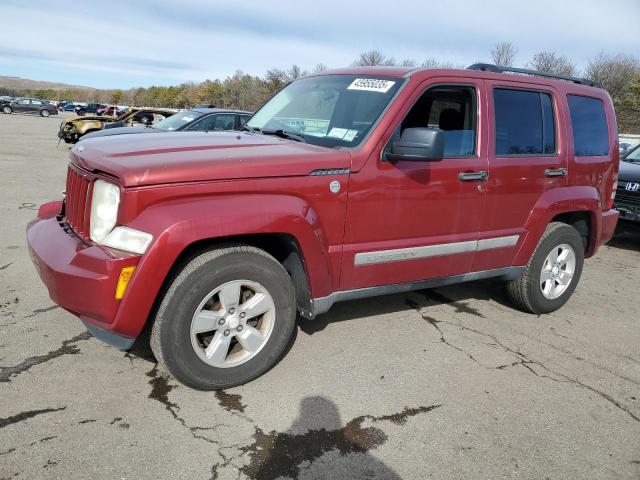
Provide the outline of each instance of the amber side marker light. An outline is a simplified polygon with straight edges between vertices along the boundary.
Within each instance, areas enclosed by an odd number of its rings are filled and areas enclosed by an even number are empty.
[[[130,280],[136,267],[135,266],[126,267],[122,268],[119,276],[117,285],[115,293],[115,299],[122,299],[127,287]]]

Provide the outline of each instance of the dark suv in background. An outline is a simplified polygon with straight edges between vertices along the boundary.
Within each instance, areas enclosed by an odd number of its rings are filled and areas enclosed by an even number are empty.
[[[97,114],[98,110],[106,108],[106,105],[93,103],[88,103],[90,104],[76,106],[74,109],[78,115],[82,116],[88,113],[92,113]]]
[[[618,185],[615,200],[615,207],[620,213],[620,218],[633,221],[640,222],[640,144],[631,149],[622,159],[620,163]]]

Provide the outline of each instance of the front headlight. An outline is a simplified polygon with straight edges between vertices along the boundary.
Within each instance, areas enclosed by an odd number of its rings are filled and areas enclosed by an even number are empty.
[[[101,180],[96,180],[94,184],[90,218],[90,239],[99,244],[110,247],[134,253],[143,254],[150,244],[153,238],[151,234],[123,226],[116,226],[120,196],[119,187],[111,183]]]
[[[90,239],[96,242],[100,243],[114,227],[116,223],[119,203],[120,199],[120,192],[118,186],[102,180],[96,180],[94,184],[90,216]]]

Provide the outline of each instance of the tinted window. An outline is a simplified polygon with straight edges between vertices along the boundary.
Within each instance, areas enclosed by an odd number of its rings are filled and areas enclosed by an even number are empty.
[[[553,154],[555,150],[555,125],[552,105],[550,95],[539,92],[504,89],[495,89],[493,93],[494,99],[496,155],[528,155]]]
[[[576,156],[600,156],[609,154],[608,131],[603,102],[598,99],[568,95],[568,100],[574,139],[574,150]]]

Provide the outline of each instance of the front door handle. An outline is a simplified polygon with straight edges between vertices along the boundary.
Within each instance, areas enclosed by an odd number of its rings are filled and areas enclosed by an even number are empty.
[[[475,172],[459,172],[459,180],[464,181],[486,181],[489,175],[487,171],[479,171]]]
[[[560,168],[556,169],[545,169],[544,174],[549,177],[553,177],[566,176],[568,172],[566,168]]]

